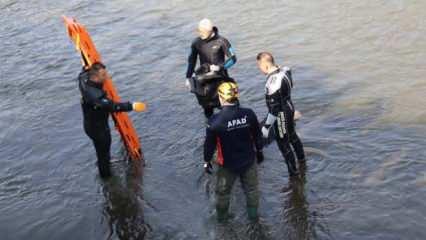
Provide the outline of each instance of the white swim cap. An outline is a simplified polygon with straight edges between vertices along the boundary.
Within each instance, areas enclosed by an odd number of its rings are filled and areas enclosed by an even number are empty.
[[[201,20],[198,25],[198,29],[203,31],[207,31],[209,32],[213,31],[213,24],[210,19],[205,18]]]

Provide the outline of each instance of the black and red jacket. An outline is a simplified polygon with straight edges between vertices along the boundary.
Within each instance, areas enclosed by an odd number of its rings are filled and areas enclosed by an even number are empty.
[[[215,151],[217,148],[217,163],[222,166],[235,172],[242,172],[252,165],[256,157],[256,151],[262,151],[262,140],[261,133],[257,117],[251,109],[246,108],[242,108],[237,105],[231,106],[224,106],[220,112],[212,116],[209,120],[208,126],[206,130],[206,138],[204,146],[204,160],[209,163],[212,159]]]

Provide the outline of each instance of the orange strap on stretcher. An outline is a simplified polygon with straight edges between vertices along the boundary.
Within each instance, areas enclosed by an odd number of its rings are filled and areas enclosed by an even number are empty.
[[[84,26],[79,23],[74,19],[63,16],[63,17],[69,36],[74,43],[77,51],[81,52],[83,66],[89,68],[93,63],[102,62],[99,54],[89,35]],[[135,129],[134,128],[131,120],[126,112],[114,112],[112,115],[116,128],[120,134],[122,140],[125,146],[129,156],[133,160],[139,160],[143,159],[139,138]],[[112,79],[108,79],[104,84],[103,88],[110,99],[114,102],[120,102],[120,98],[113,84]]]

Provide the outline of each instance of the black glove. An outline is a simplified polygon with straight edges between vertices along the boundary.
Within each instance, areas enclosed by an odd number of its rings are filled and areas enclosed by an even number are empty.
[[[259,164],[263,162],[264,160],[264,156],[262,151],[257,151],[256,155],[257,159],[257,163]]]
[[[212,172],[213,168],[211,163],[209,162],[205,162],[204,167],[204,171],[208,174],[212,174]]]

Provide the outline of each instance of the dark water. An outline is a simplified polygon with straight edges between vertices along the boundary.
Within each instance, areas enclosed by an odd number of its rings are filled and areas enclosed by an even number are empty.
[[[266,149],[266,161],[260,168],[262,229],[268,239],[426,239],[426,154],[425,125],[426,25],[425,2],[408,0],[334,1],[227,1],[86,1],[16,1],[0,0],[0,109],[0,239],[214,239],[221,235],[234,239],[246,239],[258,232],[247,226],[242,191],[235,187],[232,209],[236,216],[227,230],[216,227],[214,215],[214,179],[202,175],[203,116],[193,97],[183,87],[186,58],[197,21],[206,16],[212,18],[234,45],[240,62],[230,71],[240,84],[243,105],[253,107],[261,117],[266,113],[263,98],[263,78],[256,69],[254,58],[257,52],[265,49],[275,52],[280,63],[292,65],[295,71],[296,87],[294,99],[296,106],[304,115],[297,128],[307,148],[308,163],[304,181],[289,181],[285,166],[275,145]],[[61,19],[62,14],[76,17],[87,26],[124,99],[147,101],[149,112],[131,115],[141,137],[147,165],[143,170],[137,165],[130,165],[123,161],[118,138],[115,133],[113,147],[115,178],[105,184],[98,178],[93,148],[83,132],[79,98],[75,79],[80,69],[78,57],[66,35]]]

